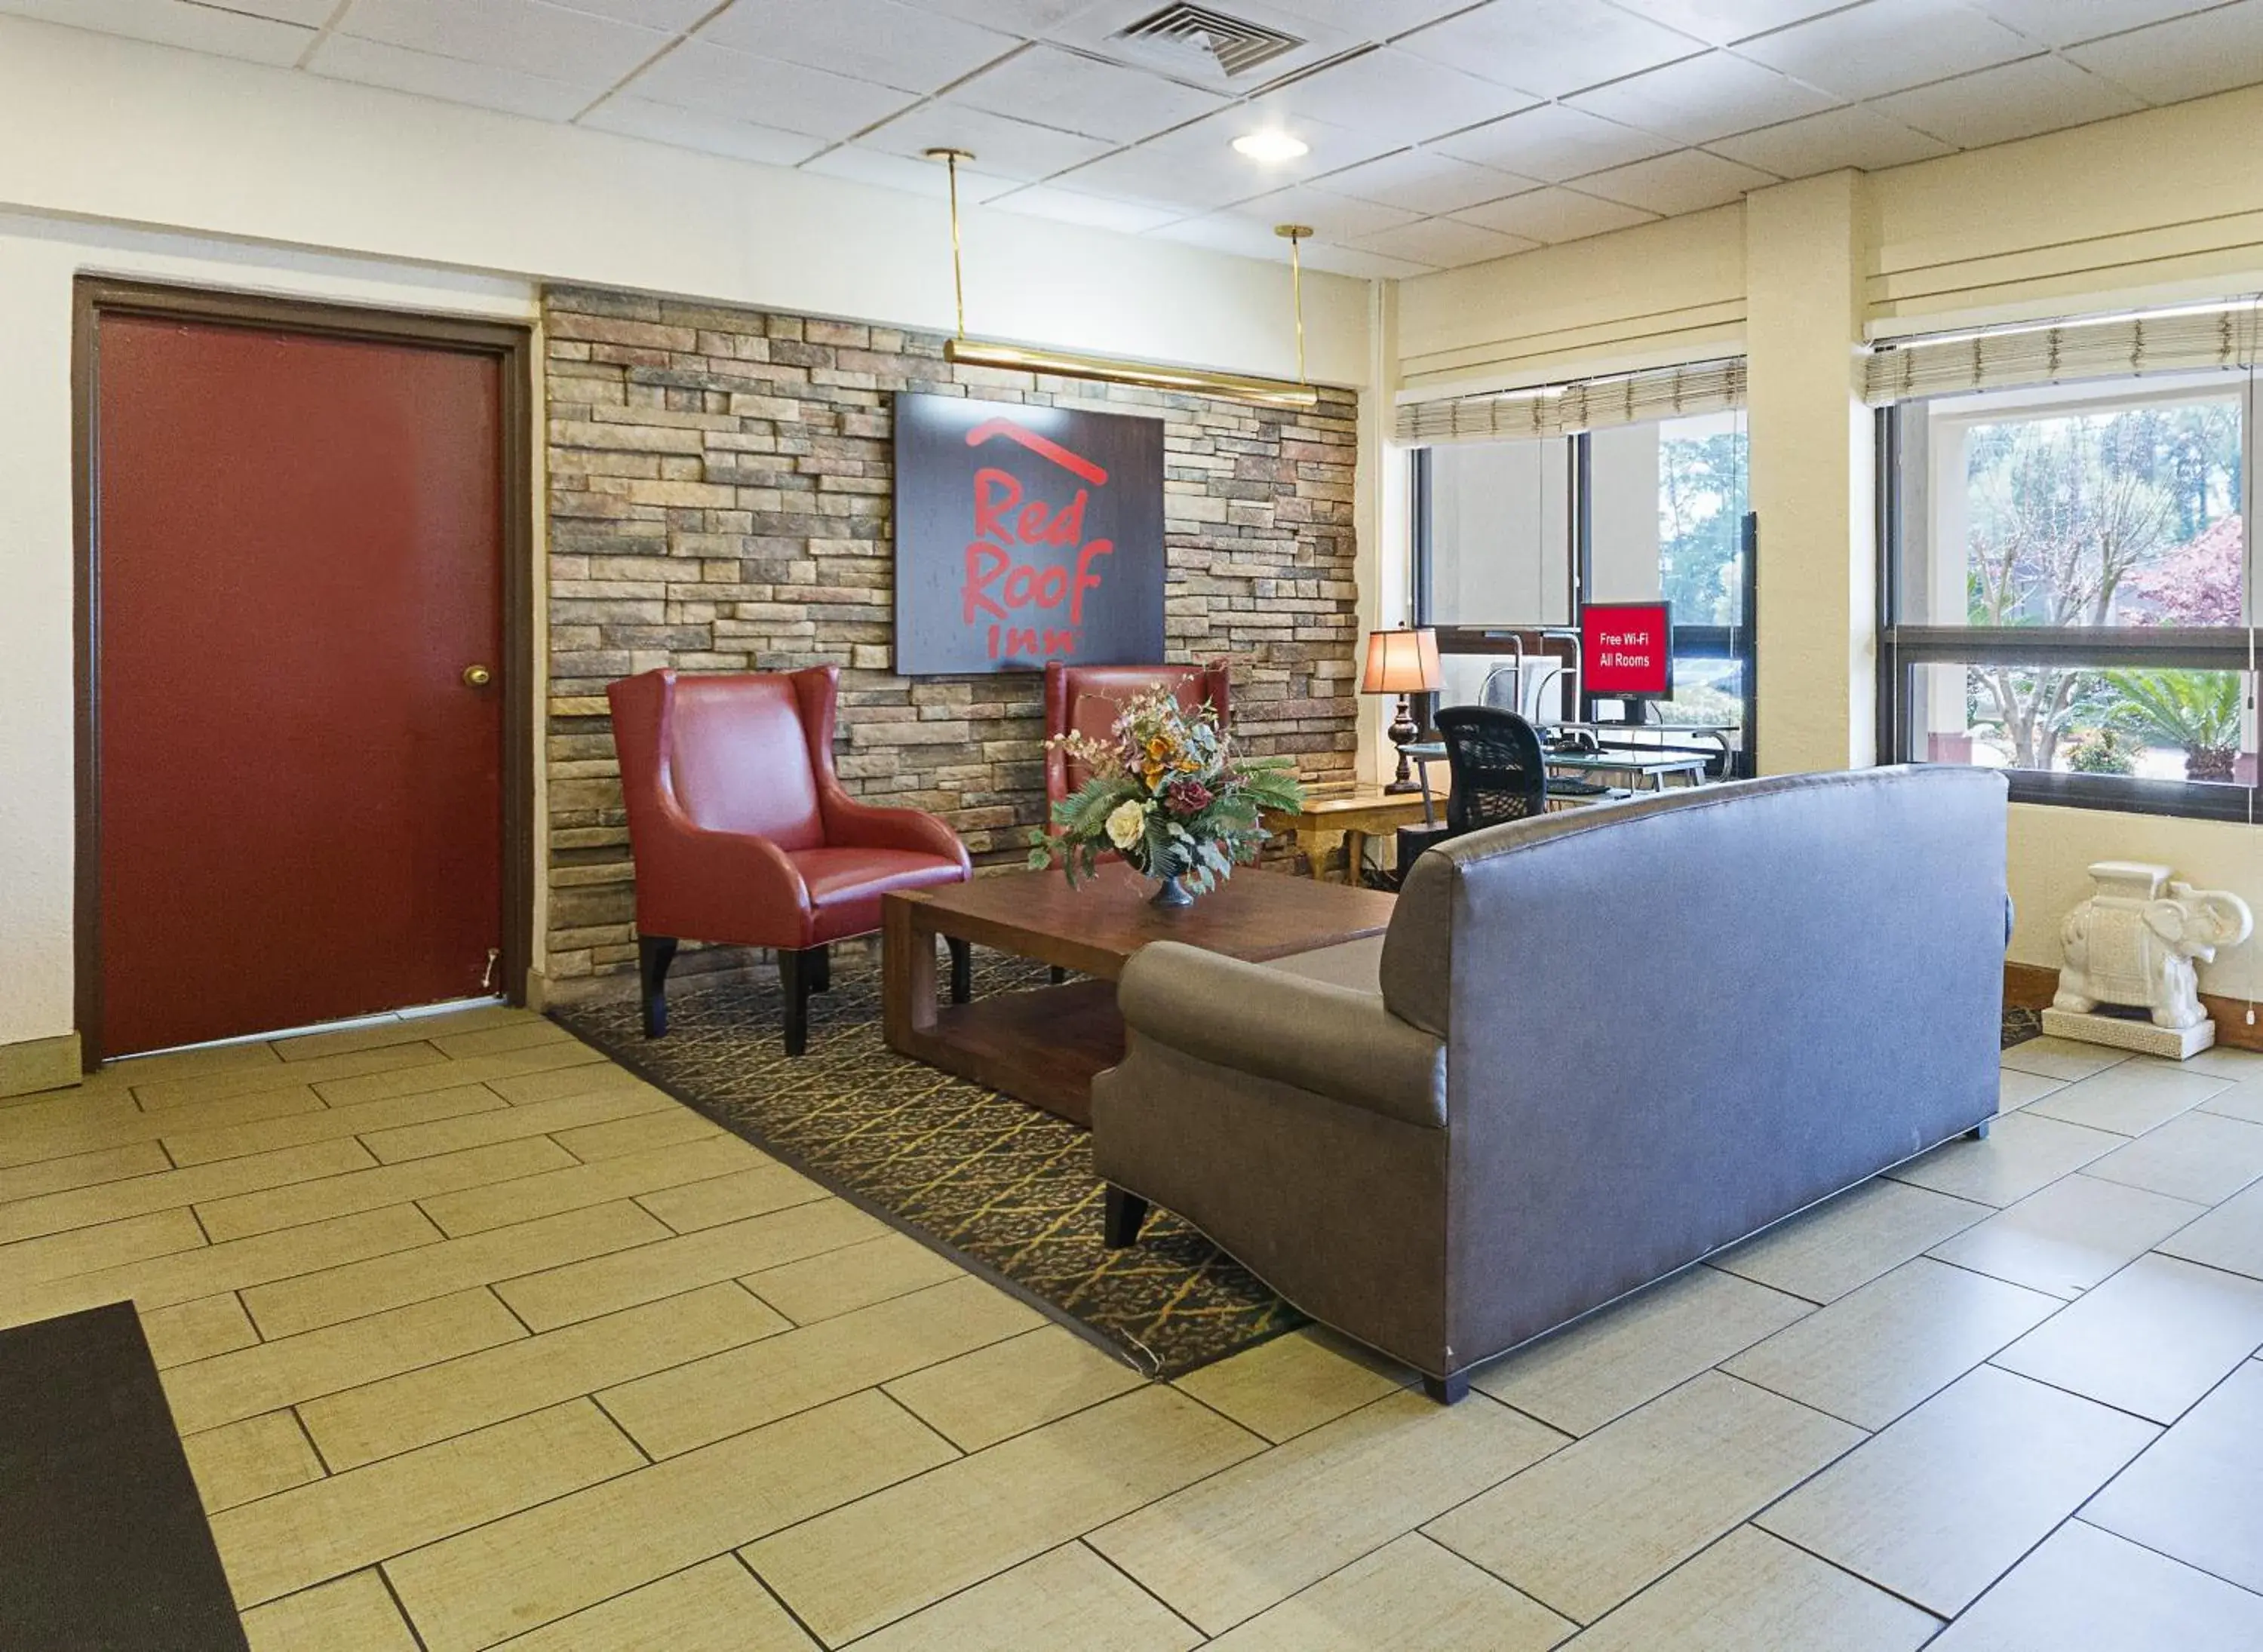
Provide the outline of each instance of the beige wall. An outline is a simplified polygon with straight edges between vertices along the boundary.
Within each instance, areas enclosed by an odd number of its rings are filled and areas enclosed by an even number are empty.
[[[1968,321],[2071,314],[2161,300],[2254,291],[2263,269],[2263,167],[2257,163],[2257,134],[2263,130],[2263,88],[2254,88],[1992,149],[1883,171],[1870,179],[1871,230],[1865,298],[1873,333],[1941,329]]]
[[[624,287],[940,330],[952,315],[944,207],[921,198],[0,16],[0,1047],[72,1032],[71,285],[76,273],[98,272],[414,308],[533,319],[535,284],[546,279]],[[978,208],[966,221],[969,322],[976,330],[1052,345],[1272,374],[1293,373],[1296,344],[1285,267]],[[1373,373],[1370,284],[1312,273],[1303,283],[1313,378],[1357,387]],[[1367,487],[1359,510],[1362,545],[1372,545],[1385,489]]]
[[[2263,169],[2255,160],[2263,88],[1867,176],[1846,173],[1757,192],[1743,204],[1399,284],[1401,395],[1421,396],[1493,388],[1645,365],[1748,352],[1753,496],[1761,518],[1761,754],[1769,771],[1842,765],[1871,759],[1875,670],[1874,489],[1869,418],[1854,401],[1855,349],[1868,337],[1991,321],[2097,312],[2139,303],[2251,293],[2263,286]],[[2242,825],[2020,805],[2013,809],[2008,850],[2020,917],[2010,955],[2025,963],[2056,964],[2058,917],[2087,890],[2086,865],[2104,858],[2156,859],[2263,906],[2263,835]],[[2229,996],[2263,992],[2263,940],[2202,969],[2205,989]]]
[[[1569,360],[1590,373],[1734,355],[1741,347],[1746,307],[1743,208],[1732,206],[1397,284],[1400,369],[1406,391],[1428,395],[1506,388],[1549,380]]]

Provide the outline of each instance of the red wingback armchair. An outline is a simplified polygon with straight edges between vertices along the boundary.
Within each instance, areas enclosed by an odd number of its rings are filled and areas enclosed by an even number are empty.
[[[961,881],[972,875],[967,851],[947,825],[920,811],[858,803],[839,786],[832,758],[838,670],[830,665],[784,674],[683,675],[658,669],[608,685],[635,867],[635,902],[645,1034],[665,1033],[664,979],[681,939],[775,948],[785,998],[784,1047],[794,1056],[806,1049],[808,995],[829,987],[828,942],[876,931],[885,893]],[[963,948],[953,953],[953,995],[965,998],[968,961]]]
[[[1045,730],[1048,740],[1075,731],[1104,741],[1125,699],[1142,690],[1160,685],[1169,687],[1182,707],[1193,712],[1207,701],[1215,710],[1222,730],[1228,725],[1231,669],[1221,658],[1204,664],[1168,665],[1073,666],[1053,660],[1045,666]],[[1046,785],[1048,805],[1064,801],[1083,780],[1082,772],[1061,748],[1049,743],[1046,751]]]

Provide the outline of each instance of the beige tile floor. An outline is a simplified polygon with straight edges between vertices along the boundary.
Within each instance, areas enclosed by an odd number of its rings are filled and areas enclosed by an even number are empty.
[[[876,1652],[1312,1652],[1584,1649],[2109,1652],[2263,1647],[2263,1056],[2213,1052],[2180,1068],[2041,1040],[2006,1053],[2002,1119],[1989,1142],[1953,1144],[1479,1374],[1471,1397],[1448,1411],[1408,1391],[1408,1374],[1319,1332],[1298,1333],[1163,1387],[705,1122],[535,1017],[485,1008],[116,1064],[79,1090],[0,1102],[0,1324],[135,1299],[257,1651],[789,1652],[853,1645]]]

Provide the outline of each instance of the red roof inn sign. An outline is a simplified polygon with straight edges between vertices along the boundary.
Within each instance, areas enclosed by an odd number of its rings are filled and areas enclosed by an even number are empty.
[[[1164,658],[1163,427],[1160,420],[906,392],[895,397],[895,670],[905,675],[958,674],[1035,669],[1055,658],[1083,664],[1142,663]]]

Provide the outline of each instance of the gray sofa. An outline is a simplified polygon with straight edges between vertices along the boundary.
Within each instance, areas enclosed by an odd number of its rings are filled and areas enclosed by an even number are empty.
[[[1411,868],[1385,937],[1260,966],[1166,942],[1137,953],[1118,984],[1129,1033],[1124,1060],[1094,1083],[1092,1141],[1113,1245],[1133,1243],[1149,1201],[1180,1213],[1312,1316],[1417,1369],[1438,1399],[1459,1398],[1471,1368],[1958,1134],[1985,1130],[1997,1106],[2006,892],[2006,783],[1985,770],[1892,767],[1727,785],[1490,828],[1430,850]]]

